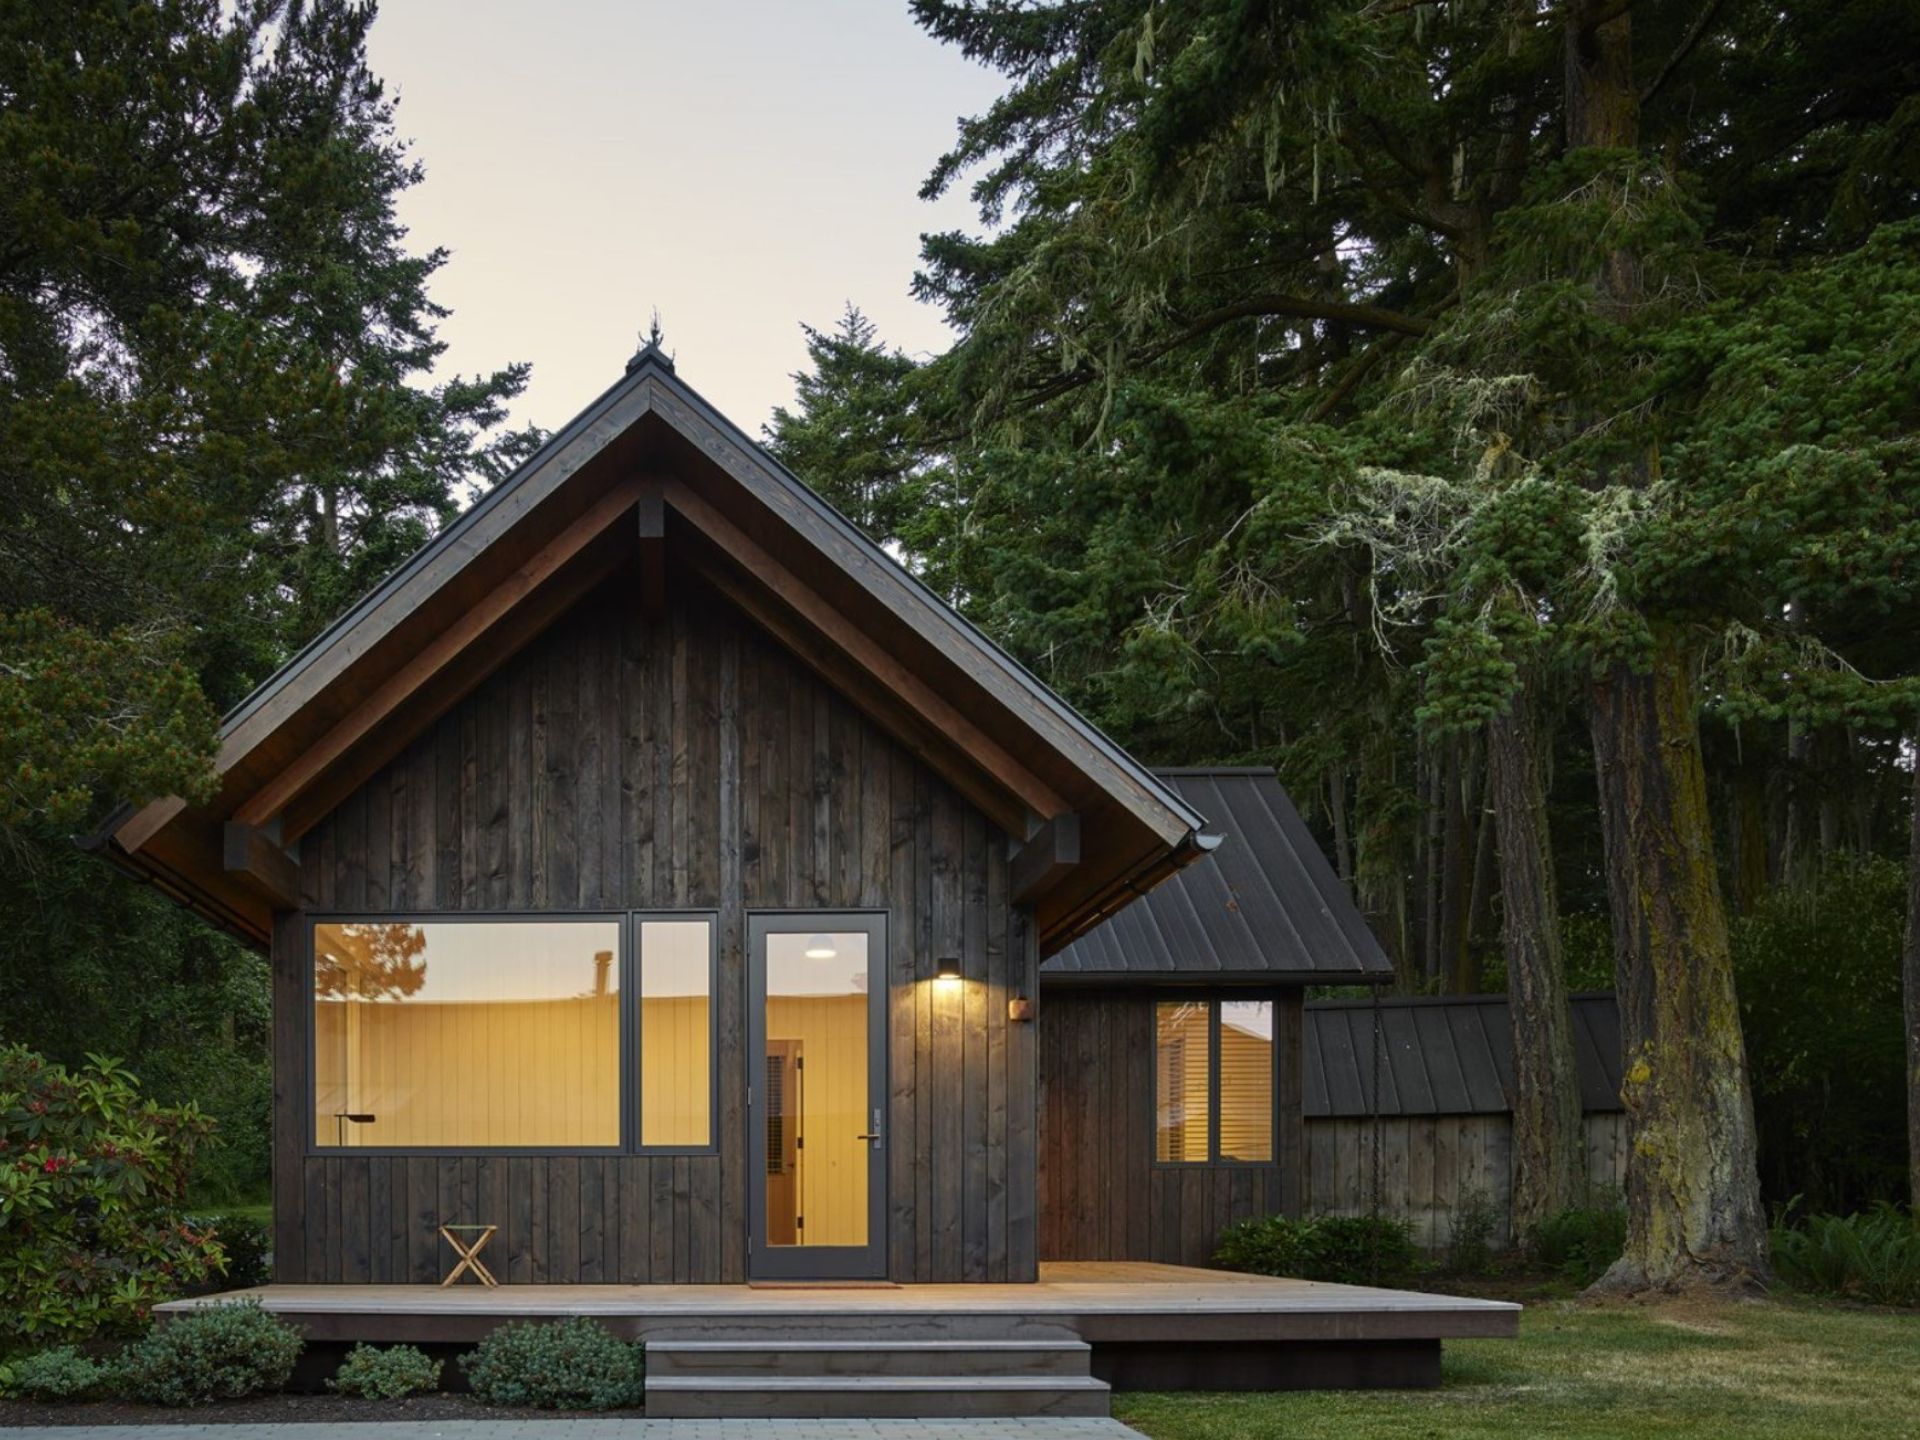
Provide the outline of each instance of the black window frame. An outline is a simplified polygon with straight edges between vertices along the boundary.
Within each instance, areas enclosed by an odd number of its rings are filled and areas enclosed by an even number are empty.
[[[720,976],[718,959],[720,918],[717,909],[684,910],[636,910],[627,912],[628,973],[632,976],[631,999],[623,987],[622,1016],[631,1036],[623,1039],[623,1052],[632,1056],[623,1090],[623,1153],[648,1156],[704,1156],[719,1154],[720,1082],[721,1057],[719,1051]],[[646,922],[685,921],[705,918],[708,926],[708,1136],[704,1145],[647,1145],[641,1144],[642,1060],[640,1037],[640,1013],[641,931]]]
[[[489,910],[311,911],[303,916],[303,1029],[306,1049],[302,1098],[304,1151],[306,1158],[496,1156],[711,1156],[719,1154],[719,1095],[718,1012],[720,1007],[719,910],[712,908],[680,909]],[[622,1071],[618,1088],[620,1142],[609,1146],[572,1146],[562,1145],[346,1146],[322,1143],[317,1130],[317,998],[315,982],[316,929],[325,924],[543,923],[611,922],[620,927],[616,945],[620,1001],[618,1032]],[[706,919],[709,939],[709,1138],[704,1147],[639,1145],[641,1067],[639,1045],[639,936],[642,921]]]
[[[1276,1167],[1279,1163],[1281,1072],[1280,993],[1276,990],[1264,989],[1225,992],[1160,991],[1152,994],[1152,1082],[1148,1088],[1148,1126],[1153,1168],[1175,1170],[1218,1168],[1250,1170]],[[1222,1157],[1220,1152],[1221,1088],[1221,1006],[1225,1002],[1264,1001],[1273,1007],[1274,1033],[1270,1048],[1270,1158],[1259,1160]],[[1206,1158],[1197,1160],[1167,1160],[1159,1157],[1160,1068],[1161,1042],[1157,1009],[1164,1003],[1204,1004],[1207,1009],[1208,1061],[1207,1086],[1208,1100]]]

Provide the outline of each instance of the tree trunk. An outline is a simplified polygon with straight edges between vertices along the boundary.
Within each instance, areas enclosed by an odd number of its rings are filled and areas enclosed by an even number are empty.
[[[1406,989],[1412,968],[1408,928],[1408,851],[1401,826],[1396,822],[1393,802],[1401,784],[1391,743],[1376,741],[1363,747],[1356,779],[1353,840],[1355,881],[1363,916],[1380,939],[1394,965],[1396,976]]]
[[[1523,680],[1506,711],[1489,721],[1487,731],[1488,790],[1498,830],[1498,855],[1504,911],[1503,934],[1513,1061],[1511,1214],[1513,1235],[1525,1246],[1544,1219],[1584,1202],[1586,1189],[1584,1127],[1560,939],[1560,923],[1543,775],[1529,682]]]
[[[1467,918],[1469,944],[1475,947],[1477,953],[1490,936],[1496,880],[1494,842],[1498,828],[1492,806],[1490,778],[1487,792],[1483,794],[1476,826],[1475,852]]]
[[[1657,629],[1647,669],[1614,659],[1593,683],[1591,714],[1621,1015],[1628,1139],[1626,1247],[1599,1287],[1618,1291],[1752,1284],[1767,1277],[1766,1229],[1760,1205],[1753,1118],[1722,896],[1714,859],[1691,658],[1673,633]],[[1570,149],[1638,148],[1639,97],[1632,57],[1632,9],[1611,0],[1574,0],[1565,28],[1567,141]],[[1603,256],[1593,280],[1601,312],[1628,321],[1645,297],[1641,259],[1629,245]],[[1650,457],[1621,467],[1620,482],[1644,487],[1651,476]]]
[[[1732,903],[1736,914],[1749,915],[1765,894],[1769,872],[1767,799],[1764,775],[1742,765],[1732,778],[1730,828],[1733,852],[1731,857]]]
[[[1445,834],[1444,787],[1445,764],[1443,755],[1433,743],[1423,741],[1420,748],[1424,758],[1422,848],[1421,928],[1422,940],[1421,969],[1422,989],[1432,990],[1443,973],[1440,893]]]
[[[1350,885],[1353,879],[1352,850],[1348,823],[1347,790],[1347,778],[1343,768],[1334,765],[1328,772],[1329,815],[1332,829],[1337,874],[1343,885]]]
[[[1619,1291],[1752,1285],[1767,1278],[1766,1229],[1760,1205],[1753,1116],[1724,910],[1715,866],[1697,721],[1697,696],[1691,660],[1673,634],[1662,634],[1646,671],[1617,661],[1594,682],[1591,719],[1614,938],[1624,1066],[1622,1093],[1628,1123],[1627,1248],[1597,1288]]]
[[[1915,1214],[1920,1215],[1920,729],[1916,729],[1913,739],[1914,753],[1914,777],[1910,824],[1908,907],[1903,956],[1903,974],[1908,1082],[1908,1130],[1911,1203]]]
[[[1480,989],[1467,939],[1474,829],[1469,816],[1468,796],[1481,788],[1476,764],[1465,737],[1456,735],[1446,744],[1443,868],[1441,899],[1441,937],[1446,987],[1455,994],[1472,993]]]

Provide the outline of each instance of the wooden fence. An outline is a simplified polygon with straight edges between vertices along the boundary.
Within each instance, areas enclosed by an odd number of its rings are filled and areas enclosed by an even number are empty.
[[[1451,1239],[1455,1214],[1477,1196],[1493,1209],[1496,1247],[1510,1244],[1511,1120],[1506,1113],[1491,1114],[1394,1116],[1379,1120],[1380,1213],[1408,1221],[1417,1244],[1428,1250],[1443,1250]],[[1306,1209],[1309,1214],[1365,1215],[1373,1212],[1373,1120],[1369,1117],[1310,1118],[1306,1123]],[[1625,1179],[1625,1115],[1617,1111],[1588,1113],[1585,1118],[1589,1179],[1598,1203],[1619,1196]]]

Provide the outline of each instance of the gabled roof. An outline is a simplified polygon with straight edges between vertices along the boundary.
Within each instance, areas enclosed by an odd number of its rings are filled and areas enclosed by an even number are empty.
[[[611,572],[634,566],[643,604],[664,593],[667,574],[685,567],[736,604],[845,693],[1032,853],[1016,857],[1018,901],[1032,904],[1047,948],[1203,853],[1209,842],[1201,813],[1118,748],[703,400],[651,345],[584,412],[234,708],[221,726],[220,795],[203,807],[169,798],[117,818],[98,840],[108,855],[249,940],[264,941],[274,912],[297,903],[297,840],[345,796]]]
[[[1383,1116],[1510,1113],[1513,1083],[1510,1019],[1504,995],[1446,997],[1381,997],[1380,1024],[1384,1039],[1380,1083]],[[1373,1114],[1373,1003],[1363,999],[1309,1002],[1304,1017],[1304,1107],[1308,1118],[1367,1116]],[[1570,1003],[1582,1105],[1588,1113],[1621,1110],[1621,1053],[1618,1011],[1612,992],[1574,994]]]
[[[1332,983],[1391,979],[1391,963],[1270,768],[1214,768],[1157,770],[1160,779],[1209,820],[1209,826],[1223,838],[1212,854],[1078,938],[1042,966],[1043,978],[1054,983],[1293,982]]]

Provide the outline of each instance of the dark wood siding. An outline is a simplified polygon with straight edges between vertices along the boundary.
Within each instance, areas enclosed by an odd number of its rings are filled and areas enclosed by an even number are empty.
[[[692,585],[674,590],[663,618],[644,620],[637,597],[616,583],[596,592],[367,782],[301,841],[302,888],[313,910],[713,909],[719,911],[719,1154],[710,1156],[308,1155],[305,914],[283,915],[276,927],[276,1275],[281,1281],[394,1282],[436,1280],[450,1260],[436,1227],[450,1221],[500,1224],[488,1255],[503,1282],[726,1283],[746,1278],[743,918],[749,909],[885,909],[890,915],[889,1271],[900,1282],[1034,1279],[1036,1026],[1008,1022],[1008,997],[1035,994],[1038,944],[1026,913],[1007,904],[1007,838],[937,776],[717,595]],[[937,955],[959,954],[968,983],[953,1001],[930,984]]]
[[[1049,990],[1040,1009],[1039,1237],[1042,1260],[1134,1260],[1193,1265],[1208,1265],[1219,1232],[1232,1221],[1274,1213],[1299,1214],[1304,1173],[1304,1136],[1300,1082],[1302,991],[1285,988],[1276,995],[1276,1042],[1280,1050],[1274,1165],[1158,1165],[1154,1163],[1153,1028],[1155,993]]]

